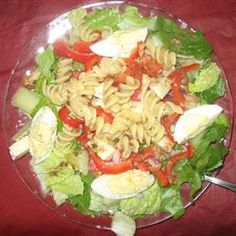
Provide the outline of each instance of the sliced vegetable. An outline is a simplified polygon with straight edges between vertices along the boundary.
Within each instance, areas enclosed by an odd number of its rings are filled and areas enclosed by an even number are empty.
[[[92,53],[81,53],[74,50],[69,47],[65,42],[61,40],[57,40],[53,45],[54,51],[55,54],[62,57],[66,57],[71,58],[77,61],[85,64],[89,62],[94,56],[94,54]]]
[[[176,123],[180,116],[179,114],[175,113],[171,114],[173,115],[163,117],[162,122],[163,125],[165,129],[166,133],[167,136],[170,141],[175,142],[174,138],[173,138],[171,130],[171,126]]]
[[[118,174],[124,172],[128,170],[133,169],[132,163],[129,159],[118,164],[109,163],[109,162],[101,160],[89,147],[86,147],[87,152],[88,150],[89,156],[93,161],[96,166],[102,173],[109,174]]]
[[[35,107],[36,107],[40,100],[40,97],[35,93],[24,87],[19,87],[15,94],[13,96],[11,101],[11,105],[20,109],[27,113],[29,116],[33,111]]]
[[[64,106],[59,110],[58,115],[60,120],[64,123],[68,125],[73,128],[77,128],[78,129],[83,127],[84,125],[84,121],[77,119],[71,118],[69,115],[69,111],[67,107],[65,106]]]
[[[96,106],[96,109],[98,116],[103,117],[106,122],[111,123],[113,122],[114,116],[113,117],[112,113],[106,112],[103,108],[98,106],[97,108]]]

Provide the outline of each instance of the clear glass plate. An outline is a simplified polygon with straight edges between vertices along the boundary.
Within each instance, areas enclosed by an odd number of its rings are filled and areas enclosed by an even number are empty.
[[[66,18],[67,12],[53,21],[49,24],[31,40],[18,59],[15,67],[11,72],[9,79],[8,88],[5,95],[4,112],[4,133],[7,144],[10,145],[12,136],[18,131],[29,118],[16,109],[12,107],[10,103],[12,96],[20,85],[26,72],[32,70],[35,60],[34,58],[36,53],[41,47],[45,47],[52,38],[53,36],[65,33],[68,28]],[[57,207],[50,195],[43,195],[40,189],[39,181],[30,167],[29,163],[30,159],[30,155],[27,156],[17,161],[13,162],[15,168],[20,177],[35,197],[36,197],[49,208],[57,214],[79,224],[95,228],[104,229],[109,229],[111,224],[111,217],[107,216],[93,217],[85,216],[74,210],[71,205],[66,203],[63,206]],[[82,6],[87,9],[90,10],[98,8],[104,8],[119,7],[121,11],[127,4],[138,7],[141,13],[146,16],[154,16],[159,15],[171,17],[173,19],[182,26],[186,26],[189,30],[193,30],[190,26],[178,18],[163,11],[154,6],[133,3],[129,3],[122,1],[110,1],[108,2],[95,3],[84,5],[78,5],[78,8]],[[137,220],[137,228],[141,228],[162,222],[170,218],[170,214],[162,213],[144,217],[144,218]],[[226,94],[218,103],[223,106],[225,112],[229,118],[232,125],[233,111],[232,98],[225,74],[222,69],[222,75],[226,82],[227,90]],[[195,197],[193,202],[190,202],[188,196],[188,185],[183,186],[182,193],[183,200],[186,208],[198,199],[206,190],[210,184],[205,182],[202,189]],[[229,145],[231,136],[232,128],[226,139],[227,145]],[[214,57],[219,66],[219,63],[214,55]]]

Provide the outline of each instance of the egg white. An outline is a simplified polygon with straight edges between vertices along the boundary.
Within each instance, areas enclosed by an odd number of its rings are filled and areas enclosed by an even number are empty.
[[[188,140],[195,137],[205,130],[206,128],[210,126],[221,112],[222,112],[223,108],[218,105],[214,104],[211,105],[207,104],[209,105],[204,105],[193,108],[184,112],[184,114],[180,117],[175,126],[174,135],[173,135],[176,142],[180,144],[183,143]]]
[[[104,174],[95,179],[92,183],[91,186],[94,192],[104,197],[112,199],[122,199],[132,197],[145,190],[149,188],[154,182],[154,176],[148,173],[149,172],[145,172],[138,170],[130,170],[120,174],[112,175]]]

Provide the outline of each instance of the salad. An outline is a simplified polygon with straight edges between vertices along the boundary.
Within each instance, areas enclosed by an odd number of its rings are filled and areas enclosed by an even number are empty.
[[[112,230],[118,235],[133,235],[135,231],[135,220],[153,214],[168,212],[176,219],[183,215],[185,211],[181,190],[184,184],[189,184],[190,201],[201,188],[205,174],[210,174],[222,165],[228,151],[224,141],[229,129],[229,122],[222,107],[214,102],[225,94],[225,84],[219,66],[211,59],[212,47],[201,32],[188,30],[181,26],[171,19],[161,16],[143,17],[135,6],[126,6],[122,12],[117,8],[97,9],[89,12],[83,8],[74,9],[68,13],[67,18],[70,28],[63,36],[55,39],[35,56],[35,65],[31,72],[24,77],[22,85],[17,90],[12,98],[11,104],[29,117],[29,121],[12,137],[12,143],[9,148],[12,159],[17,160],[27,153],[31,155],[30,164],[41,185],[42,192],[51,195],[59,207],[66,202],[82,214],[92,216],[109,214],[113,217]]]

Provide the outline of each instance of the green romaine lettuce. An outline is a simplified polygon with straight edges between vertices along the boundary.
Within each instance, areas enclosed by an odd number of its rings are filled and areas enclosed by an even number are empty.
[[[44,82],[49,83],[54,83],[55,79],[54,78],[54,72],[53,74],[55,64],[57,60],[57,59],[53,52],[52,46],[49,46],[46,50],[37,54],[36,58],[36,62],[37,64],[40,69],[40,76],[38,80],[36,81],[36,85],[35,89],[38,94],[42,94],[42,89]]]
[[[224,96],[225,92],[225,81],[224,83],[223,79],[219,79],[214,86],[211,87],[211,88],[196,94],[204,101],[202,102],[210,104],[212,103],[216,100],[223,96]]]
[[[189,183],[191,188],[190,192],[190,196],[193,197],[196,192],[201,188],[202,184],[202,178],[200,174],[197,171],[191,164],[190,160],[189,159],[186,159],[179,161],[176,165],[174,169],[176,176],[177,180],[177,184],[179,184],[181,185],[185,183]]]
[[[75,9],[71,11],[70,12],[68,15],[68,19],[71,25],[74,29],[78,27],[84,19],[87,14],[86,9],[80,8],[76,9]]]
[[[227,154],[228,153],[228,149],[224,146],[223,139],[227,132],[228,132],[229,124],[225,116],[222,113],[215,121],[212,126],[209,127],[204,133],[201,137],[197,137],[193,140],[194,150],[194,155],[192,159],[191,160],[192,164],[197,170],[201,175],[203,175],[216,169],[222,165],[223,163],[224,158]]]
[[[193,32],[191,31],[188,32],[176,24],[173,20],[169,19],[159,16],[157,20],[157,29],[156,33],[161,40],[164,45],[169,49],[176,52],[178,54],[187,55],[191,55],[195,57],[197,59],[205,59],[211,56],[212,48],[211,46],[204,36],[202,32],[198,31]]]
[[[122,18],[120,23],[118,24],[121,29],[125,29],[136,28],[146,27],[151,30],[155,30],[156,28],[156,17],[144,17],[138,13],[138,8],[131,6],[127,6],[125,9],[124,13],[122,14]]]
[[[109,213],[111,211],[113,212],[117,210],[119,205],[120,200],[109,199],[101,196],[97,194],[92,191],[91,192],[91,199],[89,209],[95,212],[100,213]]]
[[[72,204],[74,208],[83,214],[88,215],[94,215],[97,213],[88,208],[90,207],[91,196],[91,184],[94,178],[91,174],[86,175],[88,176],[82,176],[81,179],[84,184],[84,190],[83,195],[78,195],[70,197],[69,199]]]
[[[161,191],[159,186],[156,181],[151,188],[136,196],[131,198],[123,199],[120,202],[120,210],[126,214],[132,217],[137,218],[146,214],[152,214],[157,212],[160,211],[161,205]]]
[[[102,29],[108,27],[110,27],[114,29],[117,29],[117,25],[120,20],[121,16],[119,11],[117,8],[113,8],[111,9],[99,9],[92,13],[88,14],[85,18],[85,23],[95,29]]]
[[[220,74],[220,70],[216,63],[211,63],[208,67],[200,71],[194,82],[189,84],[189,91],[193,93],[198,93],[209,89],[213,87],[217,82],[219,78]]]
[[[170,186],[161,188],[161,211],[168,212],[172,214],[174,219],[176,219],[183,215],[185,212],[184,206],[182,200],[182,198],[180,192],[180,186],[176,185],[172,185]]]
[[[75,195],[83,194],[84,188],[83,183],[79,174],[75,172],[71,166],[66,164],[66,155],[69,155],[71,152],[71,148],[69,147],[63,150],[53,149],[49,157],[42,162],[38,164],[31,163],[35,172],[38,176],[41,182],[42,188],[46,191],[44,192],[52,191],[52,193],[56,193],[55,200],[62,202],[57,198],[61,198],[64,193],[67,197]],[[60,192],[62,194],[59,197]],[[65,200],[65,195],[64,198]]]

